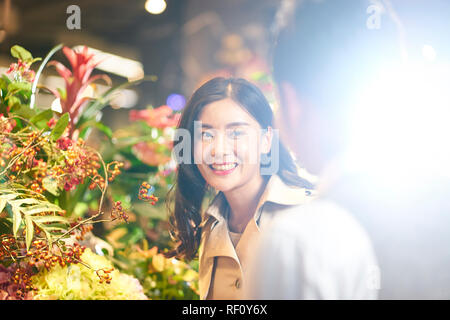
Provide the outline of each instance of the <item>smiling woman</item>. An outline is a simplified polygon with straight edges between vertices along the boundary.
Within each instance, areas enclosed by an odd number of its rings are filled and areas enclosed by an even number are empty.
[[[277,130],[273,129],[273,114],[269,104],[260,90],[249,82],[243,79],[214,78],[203,85],[195,92],[185,108],[177,130],[184,132],[174,143],[174,152],[182,144],[178,167],[174,209],[171,218],[172,234],[177,242],[177,247],[166,256],[182,256],[189,260],[195,257],[200,246],[200,295],[202,299],[237,299],[241,297],[242,285],[245,281],[245,270],[248,253],[252,251],[250,243],[258,234],[261,223],[283,208],[304,203],[310,200],[311,184],[299,177],[296,164],[288,151],[278,139]],[[202,204],[207,191],[213,191],[216,196],[206,211],[202,213]]]

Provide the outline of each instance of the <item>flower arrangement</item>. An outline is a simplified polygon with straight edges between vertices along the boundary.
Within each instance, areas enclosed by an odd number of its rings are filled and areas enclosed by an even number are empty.
[[[84,48],[80,53],[64,47],[63,51],[72,66],[72,71],[55,61],[49,62],[65,80],[66,88],[57,90],[47,89],[58,97],[62,108],[61,112],[33,107],[38,78],[46,62],[60,46],[51,51],[42,64],[37,73],[30,69],[33,63],[40,60],[32,57],[31,53],[19,46],[14,46],[10,53],[19,60],[11,66],[6,75],[2,75],[0,81],[0,299],[29,299],[35,297],[70,298],[115,298],[121,292],[128,292],[119,284],[128,282],[129,277],[113,270],[110,263],[106,269],[95,262],[99,259],[81,244],[86,235],[91,233],[94,225],[122,221],[127,225],[130,217],[126,211],[130,209],[129,202],[123,208],[122,201],[115,199],[110,191],[111,184],[122,172],[125,162],[115,160],[105,161],[101,153],[87,144],[84,140],[92,124],[112,139],[111,130],[96,120],[97,112],[108,103],[109,98],[116,88],[111,89],[98,99],[84,98],[83,92],[89,84],[98,79],[109,81],[105,75],[90,76],[93,69],[97,64]],[[47,285],[59,276],[63,276],[63,269],[78,269],[88,279],[96,279],[99,285],[117,284],[118,292],[110,288],[100,294],[60,291]],[[147,192],[146,196],[139,194],[139,198],[155,206],[159,198]],[[90,282],[88,291],[96,290],[97,285]],[[128,297],[145,297],[140,293],[133,296],[130,290]],[[109,217],[105,217],[106,210],[110,212]],[[78,205],[90,202],[84,207]],[[119,278],[115,282],[114,274]]]

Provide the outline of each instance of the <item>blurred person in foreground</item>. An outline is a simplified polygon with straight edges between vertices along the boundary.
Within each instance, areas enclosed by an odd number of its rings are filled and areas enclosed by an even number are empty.
[[[277,116],[280,134],[299,158],[306,169],[319,176],[317,199],[299,208],[291,208],[276,216],[262,233],[250,268],[252,276],[247,287],[247,298],[256,299],[450,299],[450,176],[448,166],[450,158],[448,144],[450,133],[446,123],[450,116],[449,46],[441,39],[449,39],[450,3],[443,1],[284,1],[276,18],[287,24],[280,33],[274,55],[274,75],[279,88],[281,106]],[[364,229],[370,237],[376,259],[368,247]]]

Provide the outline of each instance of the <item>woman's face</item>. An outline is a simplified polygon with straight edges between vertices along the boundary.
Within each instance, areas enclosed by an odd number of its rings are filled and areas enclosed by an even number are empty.
[[[226,192],[244,186],[248,183],[260,178],[260,154],[269,152],[271,144],[271,131],[263,133],[259,124],[248,112],[231,99],[224,99],[212,103],[204,107],[201,113],[195,130],[194,151],[195,162],[201,174],[208,184],[219,191]]]

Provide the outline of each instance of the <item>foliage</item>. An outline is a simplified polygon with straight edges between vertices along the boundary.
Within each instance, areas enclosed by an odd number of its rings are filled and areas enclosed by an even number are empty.
[[[121,271],[132,274],[139,279],[143,286],[146,294],[149,298],[157,300],[183,299],[194,300],[199,300],[198,285],[198,272],[194,269],[198,269],[198,265],[189,265],[182,261],[175,259],[166,259],[156,246],[148,250],[148,244],[144,240],[143,249],[136,245],[120,252],[117,256],[116,265],[122,265]]]
[[[65,88],[49,89],[37,84],[46,62],[63,46],[56,46],[43,61],[37,73],[30,68],[33,63],[40,60],[20,46],[14,46],[10,51],[18,60],[0,80],[0,297],[7,299],[51,298],[66,299],[112,299],[132,298],[132,293],[120,296],[119,291],[128,292],[121,287],[132,275],[140,281],[147,296],[156,299],[197,299],[197,264],[165,259],[157,252],[172,246],[168,231],[164,203],[165,197],[173,183],[175,165],[171,160],[172,136],[180,115],[166,106],[130,112],[131,124],[114,132],[100,121],[100,110],[108,105],[115,92],[138,82],[129,82],[113,87],[98,97],[84,95],[86,88],[95,80],[102,79],[110,83],[110,79],[104,75],[91,75],[98,62],[85,48],[76,52],[64,46],[63,52],[70,62],[71,70],[55,60],[50,62],[65,81]],[[61,112],[38,106],[34,108],[36,88],[53,93],[61,105]],[[69,288],[57,285],[68,270],[79,270],[87,284]],[[103,264],[98,264],[99,259],[89,248],[100,254],[110,253],[107,257],[120,271],[103,268],[113,267],[102,257]],[[100,145],[95,139],[95,133],[100,134]],[[138,245],[142,242],[147,244],[142,250]],[[148,251],[148,241],[155,247]],[[85,237],[95,240],[88,243]]]

